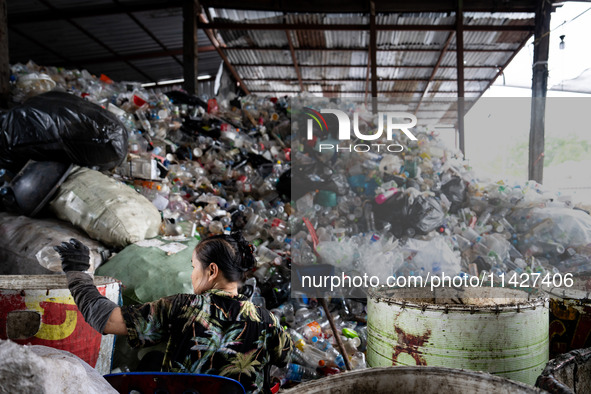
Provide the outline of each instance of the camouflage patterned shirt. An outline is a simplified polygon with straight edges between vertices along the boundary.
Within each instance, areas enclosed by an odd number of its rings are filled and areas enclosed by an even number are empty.
[[[233,296],[221,290],[211,290],[199,295],[179,294],[141,305],[125,306],[121,308],[127,327],[129,344],[133,347],[154,345],[163,342],[167,344],[161,371],[220,375],[235,379],[241,382],[247,392],[263,392],[265,374],[271,364],[282,366],[288,361],[293,345],[291,338],[281,327],[275,316],[265,309],[256,306],[241,295]]]

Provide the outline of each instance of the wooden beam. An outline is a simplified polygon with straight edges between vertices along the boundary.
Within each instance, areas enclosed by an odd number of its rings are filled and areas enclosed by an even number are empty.
[[[465,111],[464,99],[465,95],[464,67],[464,55],[463,51],[464,41],[463,33],[464,29],[463,16],[463,0],[458,0],[458,5],[456,13],[456,59],[457,79],[458,115],[457,113],[458,123],[459,147],[465,157],[464,121]]]
[[[299,68],[366,68],[366,65],[357,65],[335,64],[325,64],[305,65],[299,64]],[[257,64],[240,63],[238,64],[234,64],[235,67],[274,67],[272,68],[281,67],[290,67],[292,64],[271,63],[267,64],[255,63]],[[433,65],[379,65],[380,68],[425,68],[432,69]],[[465,69],[498,69],[498,65],[475,65],[473,66],[464,66]],[[457,66],[440,66],[439,69],[455,69]]]
[[[453,33],[449,33],[449,34],[440,53],[435,65],[430,76],[427,81],[427,84],[423,92],[415,110],[414,114],[416,115],[423,100],[429,89],[430,83],[435,80],[435,76],[448,47],[450,44],[453,37]]]
[[[367,25],[359,24],[321,24],[299,23],[253,23],[231,22],[211,22],[202,27],[209,29],[226,30],[303,30],[334,31],[360,31],[367,30]],[[456,25],[424,25],[410,24],[406,25],[396,24],[376,24],[376,30],[381,31],[455,31]],[[495,32],[500,31],[523,32],[533,31],[534,26],[530,25],[466,25],[463,30],[470,31],[488,31]]]
[[[0,107],[4,108],[8,108],[8,103],[10,95],[10,75],[11,75],[9,59],[9,44],[8,37],[7,14],[7,0],[0,0]]]
[[[423,92],[423,90],[414,90],[410,91],[400,90],[399,91],[393,90],[378,90],[378,93],[387,93],[414,94],[418,94]],[[299,93],[296,91],[285,90],[277,89],[278,90],[273,89],[251,89],[250,92],[286,92]],[[365,90],[342,90],[337,93],[358,93],[362,94],[365,93]],[[437,90],[432,93],[448,93],[450,94],[458,92],[455,90]],[[464,93],[482,93],[482,90],[469,90]],[[327,85],[326,88],[332,88],[332,85]]]
[[[128,13],[149,11],[165,9],[178,8],[182,6],[184,0],[169,0],[165,1],[157,0],[136,0],[118,4],[109,4],[72,7],[67,7],[58,9],[54,8],[42,11],[11,13],[8,16],[8,25],[29,23],[46,22],[60,20],[74,19],[101,16]]]
[[[367,70],[366,70],[365,89],[365,98],[364,102],[367,109],[368,102],[369,86],[371,66],[370,61],[368,61]]]
[[[338,52],[364,52],[368,49],[365,47],[341,48],[323,48],[299,47],[293,49],[296,51],[307,51]],[[441,48],[377,48],[377,52],[436,52],[438,53],[442,51],[443,47]],[[224,49],[232,51],[251,51],[255,50],[264,52],[269,51],[284,51],[290,48],[278,47],[230,47],[226,46]],[[464,52],[489,53],[509,52],[512,53],[518,49],[499,49],[490,48],[486,49],[464,49]],[[446,52],[455,52],[457,48],[451,48],[447,47]]]
[[[416,81],[423,82],[437,81],[446,82],[456,82],[456,78],[432,78],[434,79],[426,78],[382,78],[377,82],[412,82]],[[366,82],[368,78],[360,79],[362,78],[327,78],[323,79],[304,79],[301,81],[305,84],[312,84],[331,82]],[[290,83],[293,82],[298,82],[298,79],[278,78],[265,78],[265,81],[274,81]],[[480,78],[474,78],[472,79],[465,79],[466,82],[485,82],[487,83],[491,80]],[[245,81],[260,81],[260,78],[241,78]]]
[[[285,30],[285,32],[288,42],[292,59],[293,64],[298,80],[301,92],[302,92],[304,91],[304,87],[302,81],[301,73],[299,68],[298,63],[293,44],[291,36],[291,33],[287,30]]]
[[[197,16],[201,12],[199,4],[197,0],[185,0],[183,7],[183,76],[184,78],[183,87],[189,94],[193,95],[197,94],[198,58],[198,39]]]
[[[363,1],[341,0],[326,0],[322,1],[310,0],[302,0],[289,2],[272,0],[255,0],[251,1],[239,0],[207,0],[202,3],[210,7],[224,9],[288,12],[305,13],[357,13],[367,13],[367,3]],[[456,2],[451,0],[398,1],[384,0],[375,0],[377,13],[429,12],[456,12]],[[466,0],[465,12],[535,12],[535,0],[492,1],[488,0]]]
[[[543,180],[543,172],[545,141],[545,109],[547,89],[548,67],[551,9],[550,5],[547,0],[538,0],[538,7],[536,11],[534,41],[532,92],[531,117],[529,144],[528,179],[534,180],[540,184]]]
[[[215,37],[213,31],[207,28],[203,28],[204,31],[220,56],[224,63],[239,85],[239,86],[247,95],[251,93],[227,57],[222,50],[219,43]],[[199,20],[203,25],[207,25],[207,21],[204,15],[200,13]]]

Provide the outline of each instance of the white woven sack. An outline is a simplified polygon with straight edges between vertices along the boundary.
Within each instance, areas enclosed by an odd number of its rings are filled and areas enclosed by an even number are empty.
[[[49,205],[59,219],[65,220],[82,229],[92,238],[96,239],[109,246],[120,248],[147,238],[153,238],[158,234],[161,221],[160,213],[150,201],[133,189],[116,180],[101,173],[84,167],[79,167],[74,169],[58,190],[57,195]]]

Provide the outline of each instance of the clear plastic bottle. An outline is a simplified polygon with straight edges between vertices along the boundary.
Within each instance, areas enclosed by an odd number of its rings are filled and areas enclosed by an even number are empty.
[[[315,320],[319,317],[320,317],[319,313],[315,310],[304,307],[305,308],[300,308],[296,311],[295,312],[295,320],[296,324],[306,324],[311,322]]]
[[[268,248],[264,245],[260,245],[257,249],[256,253],[260,264],[269,263],[276,265],[281,265],[282,259],[280,255],[274,251]]]
[[[317,321],[313,321],[311,322],[306,324],[298,328],[297,330],[306,340],[311,341],[313,337],[318,336],[322,336],[322,329],[320,325]]]
[[[481,236],[475,230],[469,227],[466,227],[466,228],[462,230],[462,235],[463,237],[471,242],[477,242],[477,239]]]
[[[297,364],[292,363],[288,363],[286,367],[278,369],[278,371],[274,371],[276,375],[282,376],[288,381],[298,382],[302,382],[317,379],[321,376],[314,369]]]
[[[323,338],[313,337],[312,340],[312,345],[318,349],[326,353],[329,358],[325,364],[329,366],[333,365],[341,369],[345,369],[345,363],[342,355],[334,348],[330,342]]]
[[[364,369],[368,367],[367,366],[365,358],[365,354],[361,352],[357,352],[355,353],[354,353],[350,360],[351,368],[354,370]]]
[[[359,338],[348,338],[344,337],[346,338],[342,338],[343,345],[345,348],[346,352],[350,355],[355,353],[358,352],[358,347],[360,346],[361,342]]]
[[[301,341],[296,342],[296,346],[299,351],[301,351],[303,359],[305,360],[308,365],[315,367],[321,366],[321,361],[324,361],[323,365],[328,365],[331,358],[324,352],[300,340]]]
[[[302,365],[308,366],[313,368],[317,368],[315,364],[310,365],[306,359],[302,351],[296,347],[292,350],[291,355],[291,361],[297,364]],[[294,341],[295,344],[298,341]]]
[[[291,336],[293,342],[295,343],[301,340],[305,340],[305,339],[299,332],[292,328],[286,328],[286,332]],[[290,305],[292,304],[288,304],[286,305]]]
[[[295,317],[294,308],[292,304],[287,302],[284,306],[283,311],[283,316],[285,317],[285,321],[289,326],[293,326],[294,325],[296,320]]]
[[[358,332],[361,343],[360,342],[359,350],[364,351],[365,351],[367,344],[367,326],[360,326],[362,327],[357,327],[356,330]]]
[[[58,272],[62,271],[62,262],[59,254],[53,248],[53,246],[45,246],[35,255],[40,265],[47,269],[52,270],[50,271]]]

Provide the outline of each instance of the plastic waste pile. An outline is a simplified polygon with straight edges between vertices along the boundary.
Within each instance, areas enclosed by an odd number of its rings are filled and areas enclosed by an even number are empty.
[[[294,214],[291,218],[292,230],[292,259],[294,264],[305,266],[321,263],[328,263],[348,273],[365,273],[383,278],[389,276],[428,275],[491,276],[495,278],[503,274],[509,277],[523,273],[575,273],[590,270],[591,242],[591,217],[588,212],[573,206],[568,196],[545,190],[543,186],[532,181],[512,185],[478,178],[463,158],[461,152],[446,148],[433,132],[418,130],[417,141],[407,141],[407,149],[398,154],[377,153],[373,151],[349,153],[318,149],[325,142],[335,143],[330,136],[321,137],[313,144],[301,137],[293,141],[292,148],[294,152],[292,167]],[[348,103],[344,100],[337,104],[339,109],[348,108],[361,119],[367,119],[366,129],[378,128],[377,122],[363,105]],[[307,102],[307,107],[319,110],[335,105],[333,100]]]
[[[155,236],[153,229],[142,229],[141,236],[110,238],[88,222],[81,231],[127,258],[113,257],[99,268],[99,275],[125,275],[157,258],[159,265],[174,267],[171,282],[188,277],[191,267],[171,262],[176,257],[186,258],[180,251],[208,235],[240,230],[256,248],[258,264],[243,291],[252,301],[271,310],[291,334],[296,346],[291,362],[285,368],[272,368],[271,375],[284,386],[344,371],[366,367],[364,352],[366,344],[365,300],[332,293],[328,306],[338,332],[333,332],[326,313],[317,300],[295,292],[291,296],[291,267],[315,267],[326,263],[350,274],[363,273],[380,277],[437,274],[477,276],[532,272],[580,272],[589,270],[591,255],[591,218],[587,212],[574,208],[567,197],[544,191],[541,185],[531,182],[515,185],[478,179],[458,151],[447,149],[434,133],[425,131],[400,154],[359,153],[334,156],[292,136],[290,102],[285,98],[248,96],[216,98],[191,96],[181,91],[149,91],[132,82],[114,82],[104,75],[97,77],[85,71],[41,67],[32,63],[13,66],[14,101],[19,102],[52,89],[75,95],[110,112],[126,130],[128,150],[118,165],[102,172],[153,205],[162,217]],[[145,302],[163,296],[133,283],[131,277],[118,277],[128,290],[127,302]],[[372,117],[364,108],[351,104],[350,109],[365,113],[360,116],[371,127]],[[149,258],[129,259],[129,253],[140,254],[142,248],[149,249]],[[173,292],[188,291],[182,285],[165,287]],[[338,339],[343,344],[347,355],[341,354]],[[81,226],[80,221],[70,218],[72,225]],[[92,168],[92,163],[75,163]],[[61,200],[50,203],[52,210]],[[166,272],[158,271],[164,281]]]
[[[292,360],[283,368],[271,367],[271,377],[280,382],[282,386],[340,373],[346,370],[348,364],[350,369],[354,370],[366,368],[365,353],[367,342],[367,327],[365,323],[364,303],[356,300],[339,297],[333,297],[331,302],[328,306],[337,332],[332,329],[324,309],[318,307],[316,300],[303,297],[296,297],[279,307],[271,310],[282,322],[294,341],[295,347],[292,354]],[[337,337],[343,345],[345,356],[340,350]]]

